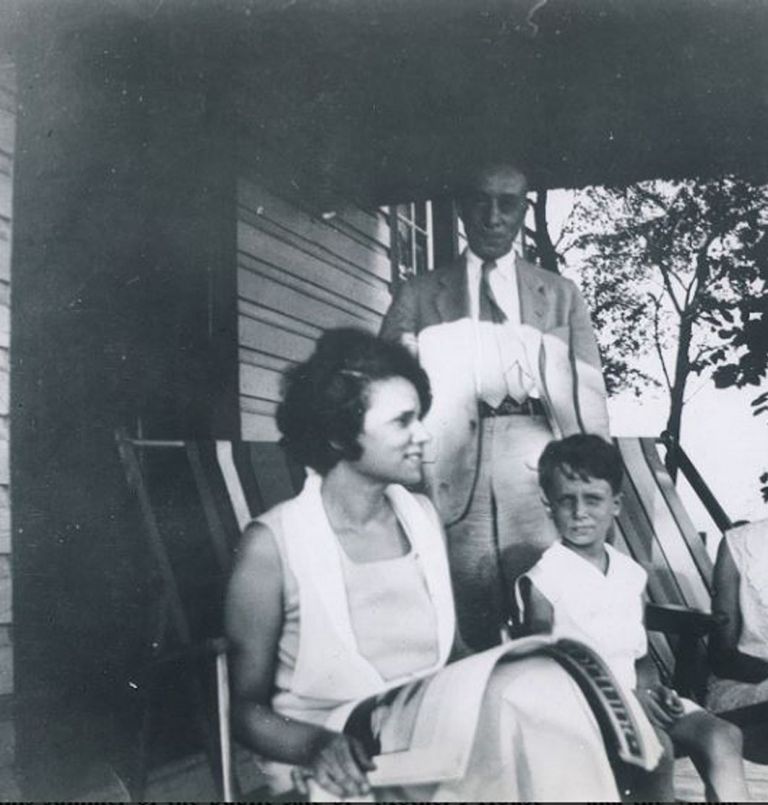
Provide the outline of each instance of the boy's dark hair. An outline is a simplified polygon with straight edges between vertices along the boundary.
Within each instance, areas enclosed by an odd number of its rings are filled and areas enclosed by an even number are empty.
[[[281,445],[297,460],[324,475],[342,459],[358,460],[363,452],[358,440],[368,406],[368,391],[372,381],[401,377],[413,383],[420,401],[422,417],[431,405],[431,393],[428,378],[415,357],[402,345],[385,341],[365,331],[353,328],[340,328],[325,332],[318,341],[314,353],[304,362],[288,370],[283,377],[282,400],[277,410],[277,426],[282,434]]]
[[[550,442],[543,451],[538,463],[539,484],[549,498],[553,486],[555,473],[558,469],[570,478],[578,477],[583,480],[594,479],[603,479],[609,483],[614,494],[620,493],[623,474],[622,460],[616,447],[599,436],[591,434],[577,434]]]

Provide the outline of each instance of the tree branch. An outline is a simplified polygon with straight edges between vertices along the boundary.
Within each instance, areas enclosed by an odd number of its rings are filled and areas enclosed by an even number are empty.
[[[666,365],[662,348],[660,329],[660,320],[661,298],[649,293],[649,296],[653,304],[654,345],[656,350],[667,387],[667,391],[671,393],[672,385],[672,381]]]
[[[692,358],[690,362],[692,365],[696,365],[708,351],[713,351],[713,348],[709,348],[702,346],[697,349],[696,355]]]
[[[700,392],[706,387],[708,386],[710,382],[709,379],[704,379],[693,392],[686,396],[683,402],[683,405],[687,404],[692,399]]]
[[[673,305],[678,316],[682,318],[684,314],[684,308],[680,303],[676,295],[670,279],[671,275],[670,271],[662,262],[658,262],[657,265],[662,276],[665,290]]]
[[[707,285],[707,281],[709,273],[709,264],[708,251],[710,246],[719,235],[719,230],[714,230],[708,234],[701,246],[696,250],[696,268],[691,282],[686,292],[686,310],[690,316],[695,316],[699,300]]]
[[[572,204],[571,208],[561,227],[557,240],[554,245],[557,252],[562,256],[570,247],[566,240],[565,245],[563,242],[569,232],[573,215],[575,204]]]
[[[547,204],[548,194],[546,190],[538,190],[533,205],[535,228],[535,240],[539,261],[542,267],[554,273],[558,273],[559,256],[552,242],[549,232],[547,214]]]
[[[657,206],[664,214],[668,213],[671,205],[664,203],[659,195],[655,194],[639,185],[635,185],[633,189],[640,197]]]

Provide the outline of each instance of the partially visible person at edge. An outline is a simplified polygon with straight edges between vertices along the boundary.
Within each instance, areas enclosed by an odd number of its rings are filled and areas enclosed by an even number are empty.
[[[434,402],[425,423],[434,437],[425,457],[426,487],[446,526],[450,561],[461,633],[473,649],[480,650],[499,642],[500,630],[514,611],[514,579],[532,565],[557,536],[541,504],[535,464],[544,446],[553,438],[583,431],[609,436],[606,396],[599,354],[588,311],[574,283],[515,256],[512,248],[526,215],[528,182],[519,166],[501,163],[485,165],[471,174],[460,189],[458,203],[469,246],[455,262],[409,280],[399,288],[381,327],[382,337],[407,344],[417,355],[431,380]]]
[[[429,437],[422,421],[431,404],[427,377],[407,349],[349,328],[324,334],[310,359],[288,372],[277,420],[285,448],[300,462],[313,468],[300,495],[266,512],[246,528],[228,590],[225,621],[232,646],[233,721],[237,737],[257,753],[279,763],[269,766],[273,773],[295,766],[333,796],[356,799],[368,794],[372,752],[343,729],[353,701],[387,691],[386,704],[370,714],[368,724],[383,752],[391,751],[398,735],[408,734],[425,691],[421,678],[439,676],[449,659],[460,653],[443,532],[435,509],[426,497],[410,493],[404,486],[420,483],[423,449]],[[470,752],[467,772],[458,780],[378,791],[380,798],[413,801],[433,800],[565,801],[618,801],[618,793],[595,718],[573,679],[552,659],[534,656],[495,665],[476,713],[477,720],[461,738]],[[463,691],[453,689],[440,707],[452,708]],[[477,654],[450,666],[452,673],[479,659]],[[437,745],[438,757],[453,757],[452,747]]]
[[[710,664],[713,671],[708,682],[707,706],[715,712],[744,707],[768,701],[768,520],[742,522],[727,530],[719,546],[713,574],[712,612],[716,619],[716,625],[709,639]]]
[[[654,772],[633,772],[626,779],[634,800],[674,801],[673,773],[674,750],[690,756],[705,782],[707,802],[742,801],[749,800],[742,758],[742,737],[739,728],[720,719],[663,684],[648,652],[648,644],[643,622],[643,595],[648,575],[639,564],[605,543],[621,504],[622,460],[616,447],[596,435],[578,434],[549,444],[539,460],[539,478],[559,539],[517,584],[523,601],[524,624],[528,633],[547,632],[570,637],[593,647],[602,656],[625,691],[638,719],[648,717],[667,752]]]

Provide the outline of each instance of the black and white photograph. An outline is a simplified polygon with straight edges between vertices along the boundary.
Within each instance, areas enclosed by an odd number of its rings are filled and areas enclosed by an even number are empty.
[[[768,4],[765,0],[0,0],[0,802],[757,802],[768,800]]]

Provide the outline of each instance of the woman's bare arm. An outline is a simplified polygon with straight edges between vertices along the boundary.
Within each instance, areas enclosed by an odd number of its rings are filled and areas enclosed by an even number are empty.
[[[280,556],[273,536],[267,528],[259,524],[251,524],[244,534],[228,589],[225,614],[227,635],[231,643],[231,669],[233,700],[233,725],[236,736],[254,751],[271,759],[310,768],[320,785],[338,796],[349,796],[368,792],[364,770],[372,767],[370,760],[355,742],[345,736],[318,726],[288,718],[274,712],[270,705],[273,688],[278,645],[283,626],[283,576]]]

